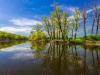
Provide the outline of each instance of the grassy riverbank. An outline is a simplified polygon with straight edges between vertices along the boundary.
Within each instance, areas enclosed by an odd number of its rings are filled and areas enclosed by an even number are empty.
[[[67,40],[53,40],[50,42],[54,43],[59,44],[65,43],[74,44],[80,44],[88,46],[100,46],[100,35],[90,35],[86,37],[88,38],[86,39],[83,38],[85,37],[78,37],[75,39],[70,38]]]

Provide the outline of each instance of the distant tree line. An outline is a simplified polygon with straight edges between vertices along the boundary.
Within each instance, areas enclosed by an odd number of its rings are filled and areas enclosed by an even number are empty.
[[[0,42],[5,41],[18,40],[26,40],[28,38],[25,36],[19,35],[6,32],[0,31]]]

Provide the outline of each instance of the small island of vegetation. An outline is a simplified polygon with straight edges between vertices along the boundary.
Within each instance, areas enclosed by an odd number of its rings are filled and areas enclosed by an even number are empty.
[[[57,3],[54,3],[54,10],[49,17],[45,17],[45,15],[42,19],[42,25],[37,24],[33,26],[33,28],[31,32],[31,34],[29,38],[30,40],[37,41],[43,40],[55,42],[62,42],[77,43],[86,44],[90,45],[88,44],[96,45],[100,46],[100,32],[99,34],[100,30],[99,32],[100,28],[99,30],[100,26],[100,17],[99,8],[96,4],[93,8],[93,11],[91,21],[92,25],[90,25],[91,29],[90,33],[88,32],[87,31],[87,27],[86,29],[87,24],[87,20],[88,16],[86,8],[84,8],[82,12],[78,9],[74,9],[73,14],[73,16],[71,17],[69,17],[69,12],[65,11],[67,10],[63,11],[62,11],[60,7],[55,4]],[[79,32],[78,30],[80,26],[84,29],[80,32],[84,32],[84,34],[80,36],[78,36],[78,32]]]

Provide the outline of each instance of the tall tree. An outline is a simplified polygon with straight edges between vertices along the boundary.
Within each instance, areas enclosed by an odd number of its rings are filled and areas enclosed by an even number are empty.
[[[52,36],[54,40],[56,37],[56,22],[54,13],[52,13],[50,17],[50,25],[51,23],[52,33],[53,35]]]
[[[63,39],[64,41],[67,37],[68,39],[68,15],[66,11],[64,11],[62,15],[62,31],[63,29],[62,34]]]
[[[98,14],[97,21],[96,33],[96,35],[98,35],[100,23],[100,14]]]
[[[69,20],[70,24],[69,25],[71,26],[69,26],[71,30],[71,34],[72,32],[71,37],[73,40],[74,36],[74,31],[76,26],[75,25],[75,20],[76,19],[72,18],[70,19]]]
[[[43,27],[42,25],[37,23],[37,24],[33,26],[30,37],[30,38],[28,39],[37,41],[42,40],[46,38],[45,36],[46,36],[44,32]]]
[[[78,28],[80,24],[79,22],[80,16],[80,11],[77,9],[75,9],[73,13],[74,14],[75,24],[75,32],[74,39],[76,39]]]
[[[55,12],[54,10],[55,16],[55,18],[57,26],[59,29],[59,38],[61,38],[62,31],[61,20],[62,13],[60,7],[56,6],[55,7]]]
[[[97,16],[98,12],[97,11],[98,9],[96,3],[93,8],[93,21],[91,33],[92,35],[94,32],[94,27],[96,23],[97,25]]]
[[[50,24],[49,20],[45,17],[42,18],[44,27],[48,34],[50,41],[52,38],[52,34]]]
[[[84,9],[82,15],[84,26],[84,38],[86,39],[87,34],[86,33],[86,24],[87,14],[86,9]]]
[[[91,35],[93,35],[94,31],[95,20],[95,16],[93,14],[93,21],[92,26]]]

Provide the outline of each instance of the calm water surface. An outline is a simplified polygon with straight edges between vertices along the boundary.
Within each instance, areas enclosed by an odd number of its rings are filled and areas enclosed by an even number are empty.
[[[75,45],[59,44],[53,44],[47,43],[49,44],[38,43],[40,44],[27,42],[23,43],[15,43],[9,42],[11,43],[1,43],[0,46],[0,75],[100,75],[100,47],[88,47],[79,45]]]

